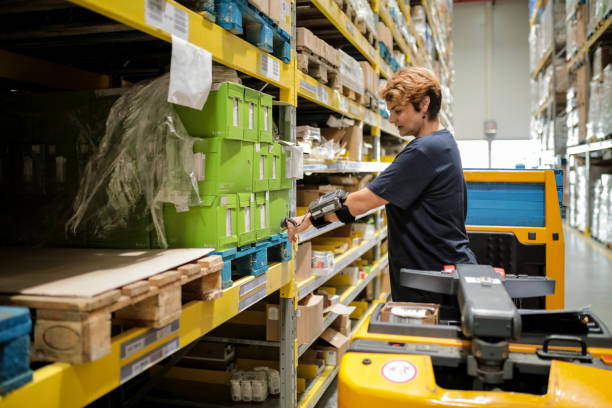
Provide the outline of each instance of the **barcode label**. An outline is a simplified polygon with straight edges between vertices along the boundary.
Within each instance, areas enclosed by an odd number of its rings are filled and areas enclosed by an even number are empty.
[[[231,209],[226,209],[226,236],[230,236],[234,235],[231,233],[233,232],[231,214]]]
[[[348,101],[343,96],[339,96],[339,101],[340,109],[346,112],[348,112]]]
[[[171,323],[161,328],[155,329],[151,329],[143,334],[125,342],[120,345],[120,359],[124,359],[140,351],[146,347],[178,331],[180,326],[179,320],[176,320]]]
[[[319,83],[317,90],[317,97],[319,101],[325,104],[329,104],[329,95],[328,91],[325,87],[320,84]]]
[[[361,111],[359,107],[352,104],[351,104],[350,108],[350,112],[355,115],[358,116],[362,115],[361,114]]]
[[[251,220],[250,207],[246,206],[248,207],[245,207],[245,214],[244,212],[245,218],[245,232],[250,232],[251,230]]]
[[[143,356],[121,367],[120,368],[120,384],[121,384],[132,378],[146,369],[152,366],[156,363],[179,349],[179,338],[175,336],[175,338],[151,351]]]
[[[317,95],[317,87],[302,79],[300,81],[300,88],[314,95]]]
[[[269,56],[265,54],[261,54],[260,61],[260,70],[261,74],[276,81],[280,81],[280,62]]]
[[[171,35],[174,35],[187,41],[189,37],[189,17],[187,12],[164,0],[145,0],[145,22],[151,26],[159,29]]]
[[[370,47],[369,52],[370,56],[374,59],[376,59],[376,53],[375,49],[374,49]]]

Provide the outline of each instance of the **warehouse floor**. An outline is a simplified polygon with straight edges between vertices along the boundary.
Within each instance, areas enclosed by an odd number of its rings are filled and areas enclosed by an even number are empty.
[[[610,293],[612,289],[612,251],[597,243],[573,229],[564,227],[565,251],[565,308],[581,308],[585,306],[590,306],[597,316],[605,322],[609,329],[612,329],[612,297]],[[316,406],[318,408],[337,408],[337,379],[328,389]]]

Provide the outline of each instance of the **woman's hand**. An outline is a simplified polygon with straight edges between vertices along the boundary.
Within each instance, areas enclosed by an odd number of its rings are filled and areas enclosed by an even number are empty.
[[[310,212],[307,215],[290,218],[295,222],[295,226],[292,222],[287,222],[288,238],[290,242],[297,242],[297,235],[301,232],[305,231],[312,225],[310,221]]]

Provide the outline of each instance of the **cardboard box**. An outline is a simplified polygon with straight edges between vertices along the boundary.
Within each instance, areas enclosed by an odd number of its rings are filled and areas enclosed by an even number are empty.
[[[253,5],[260,11],[265,14],[269,16],[269,0],[249,0],[248,2]]]
[[[328,347],[317,347],[318,350],[329,351],[335,352],[335,355],[333,359],[331,354],[326,354],[326,363],[330,365],[339,365],[342,357],[347,350],[349,346],[350,342],[350,337],[344,335],[338,331],[331,328],[328,328],[321,336],[321,338],[331,345]]]
[[[381,287],[380,289],[381,293],[385,293],[389,294],[391,293],[390,276],[388,269],[387,269],[381,273]]]
[[[291,26],[292,22],[291,19],[291,2],[288,0],[269,0],[269,16],[273,21],[277,23],[280,28],[290,35],[291,35]]]
[[[361,68],[364,74],[364,85],[365,89],[376,95],[377,93],[378,82],[376,73],[368,61],[360,61]]]
[[[296,200],[297,206],[307,206],[314,200],[318,199],[322,195],[318,189],[297,189],[296,194]]]
[[[296,32],[297,39],[296,46],[305,48],[309,50],[316,55],[321,55],[322,52],[321,47],[321,43],[320,39],[313,34],[310,30],[304,27],[297,27]]]
[[[388,302],[382,309],[380,313],[380,318],[382,322],[402,322],[418,324],[438,324],[439,320],[439,304],[406,302]],[[407,312],[413,311],[416,312],[425,310],[425,314],[423,317],[403,316],[400,314],[391,313],[393,308],[398,308]]]
[[[296,256],[296,282],[300,282],[305,280],[312,276],[312,269],[311,265],[312,261],[312,243],[308,241],[298,245],[298,250]]]
[[[384,22],[380,21],[378,23],[378,31],[377,35],[378,39],[379,42],[383,42],[390,52],[392,52],[393,48],[393,38],[390,30],[386,25]]]
[[[337,331],[341,333],[345,336],[350,338],[351,336],[351,323],[350,319],[348,315],[339,315],[334,321],[330,327]]]
[[[297,313],[297,337],[299,344],[308,343],[320,333],[323,327],[323,296],[310,295],[299,302]]]
[[[323,296],[310,295],[299,301],[297,312],[297,337],[299,344],[307,343],[315,337],[321,332],[323,325]],[[267,304],[266,307],[266,341],[280,341],[280,305]]]
[[[348,152],[348,157],[350,161],[362,161],[363,132],[361,125],[357,125],[348,128],[345,136],[346,144],[347,142],[346,148]]]

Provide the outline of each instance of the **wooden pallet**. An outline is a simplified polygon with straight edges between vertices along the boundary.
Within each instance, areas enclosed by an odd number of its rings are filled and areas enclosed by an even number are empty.
[[[358,93],[351,89],[343,85],[342,88],[342,94],[346,97],[356,102],[361,104],[363,100],[363,95]]]
[[[378,42],[377,38],[377,34],[373,32],[366,24],[364,19],[360,17],[356,17],[356,19],[354,22],[355,25],[360,32],[365,37],[369,44],[375,48]]]
[[[340,89],[339,68],[334,66],[323,58],[317,55],[314,55],[309,49],[298,47],[298,67],[302,72],[306,73],[315,78],[320,82],[327,85],[333,89]]]
[[[158,328],[168,324],[180,317],[183,302],[197,299],[210,300],[222,296],[221,273],[223,262],[221,256],[211,255],[169,271],[156,274],[146,279],[137,281],[92,297],[73,297],[26,295],[2,296],[0,300],[3,304],[19,305],[31,308],[35,317],[34,332],[34,342],[31,352],[31,361],[58,361],[72,363],[84,363],[96,360],[110,353],[111,337],[111,325],[121,325],[125,327],[151,327]]]

